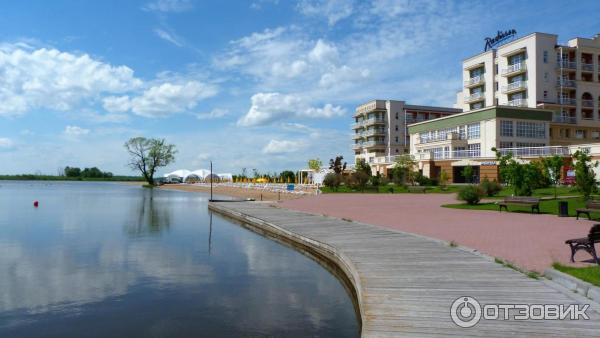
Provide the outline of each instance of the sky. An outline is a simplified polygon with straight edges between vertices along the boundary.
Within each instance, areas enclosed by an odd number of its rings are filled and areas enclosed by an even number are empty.
[[[0,3],[0,174],[36,173],[57,174],[64,166],[95,167],[118,174],[132,174],[123,144],[131,137],[140,136],[166,139],[177,147],[176,162],[160,171],[207,168],[211,159],[217,172],[241,173],[242,168],[267,173],[304,168],[309,158],[319,158],[325,162],[339,154],[352,163],[351,116],[356,106],[373,99],[395,99],[414,104],[452,106],[461,87],[461,60],[483,51],[485,36],[495,36],[498,30],[516,29],[519,37],[535,31],[558,34],[560,44],[574,37],[591,37],[600,32],[600,1],[592,0],[565,2],[554,1],[314,0],[248,0],[60,1],[31,0]]]

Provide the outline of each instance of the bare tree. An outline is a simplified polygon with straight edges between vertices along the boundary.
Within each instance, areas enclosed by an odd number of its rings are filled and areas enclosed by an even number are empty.
[[[154,185],[154,175],[157,168],[166,166],[175,161],[174,155],[178,152],[173,144],[166,144],[165,139],[149,139],[142,137],[135,137],[126,142],[124,146],[127,150],[130,156],[129,166],[134,170],[139,171],[147,182],[151,185]]]

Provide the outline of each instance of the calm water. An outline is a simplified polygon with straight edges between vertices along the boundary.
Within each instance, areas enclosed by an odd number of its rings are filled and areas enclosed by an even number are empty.
[[[295,251],[251,232],[216,214],[208,215],[205,195],[167,191],[152,191],[135,186],[107,183],[41,183],[0,181],[0,337],[241,337],[254,336],[287,337],[328,336],[349,337],[358,336],[359,329],[351,299],[339,281],[317,263]],[[32,205],[34,199],[41,202],[36,210]]]

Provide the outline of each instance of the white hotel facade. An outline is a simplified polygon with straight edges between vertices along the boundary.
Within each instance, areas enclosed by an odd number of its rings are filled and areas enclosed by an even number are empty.
[[[448,113],[419,121],[406,119],[403,139],[411,155],[415,156],[424,175],[434,177],[442,170],[449,172],[454,182],[460,182],[459,169],[467,165],[476,167],[476,171],[491,178],[497,177],[497,168],[491,146],[502,149],[526,160],[554,154],[567,156],[581,147],[591,150],[594,159],[600,159],[600,34],[592,38],[575,38],[564,44],[558,43],[558,35],[542,33],[532,33],[464,60],[462,90],[458,93],[454,111],[437,107]],[[354,143],[355,158],[365,158],[371,165],[373,173],[387,174],[393,165],[397,151],[389,144],[375,152]],[[371,106],[362,105],[357,108],[355,119],[365,112],[370,113]],[[367,104],[389,109],[377,100]],[[361,131],[354,124],[356,141]],[[386,140],[396,139],[392,133]]]

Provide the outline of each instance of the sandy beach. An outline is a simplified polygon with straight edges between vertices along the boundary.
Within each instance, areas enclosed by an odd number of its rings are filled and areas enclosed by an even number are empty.
[[[288,200],[301,198],[308,195],[303,194],[281,193],[259,189],[236,187],[229,186],[213,185],[213,194],[218,195],[223,195],[240,198],[252,198],[258,201],[262,200],[267,201]],[[178,190],[192,192],[199,192],[210,193],[210,186],[184,184],[168,184],[160,186],[160,189],[171,190]]]

